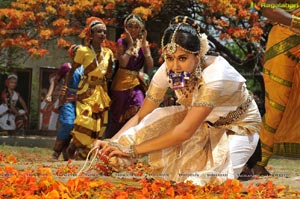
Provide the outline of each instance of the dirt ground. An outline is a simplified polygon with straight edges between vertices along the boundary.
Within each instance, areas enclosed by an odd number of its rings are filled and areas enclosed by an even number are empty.
[[[300,191],[300,159],[290,158],[278,156],[274,156],[269,162],[267,168],[268,170],[271,174],[271,176],[264,176],[266,177],[259,176],[247,181],[243,181],[243,185],[247,186],[251,183],[255,183],[254,184],[266,181],[271,179],[275,184],[281,184],[294,190]]]

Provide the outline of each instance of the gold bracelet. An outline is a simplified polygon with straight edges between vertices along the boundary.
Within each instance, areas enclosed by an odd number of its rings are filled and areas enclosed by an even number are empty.
[[[290,27],[295,30],[298,31],[300,30],[300,17],[298,17],[294,15],[292,15],[292,18]]]
[[[151,56],[151,52],[149,48],[147,49],[142,49],[142,53],[143,52],[145,58],[150,57]]]
[[[137,153],[136,152],[135,145],[130,145],[130,148],[129,153],[132,159],[133,157],[134,159],[137,158]]]
[[[146,58],[151,57],[151,53],[148,53],[144,54],[144,57]]]

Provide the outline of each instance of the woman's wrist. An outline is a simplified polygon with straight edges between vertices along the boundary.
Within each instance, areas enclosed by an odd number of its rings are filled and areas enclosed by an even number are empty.
[[[130,155],[130,157],[133,158],[137,158],[138,155],[136,150],[136,146],[134,145],[130,145],[130,151],[129,149]]]
[[[124,146],[116,142],[114,142],[109,139],[107,141],[109,145],[116,147],[121,151],[127,155],[129,157],[133,159],[136,159],[138,156],[136,149],[136,145]]]
[[[298,17],[294,15],[292,15],[292,18],[290,26],[292,29],[298,32],[300,31],[300,17]]]
[[[60,94],[61,96],[65,96],[67,91],[68,91],[68,86],[64,85],[61,87],[61,91]]]
[[[145,58],[150,57],[151,57],[151,52],[149,47],[144,47],[146,48],[142,48],[143,54]]]
[[[47,100],[51,100],[51,95],[48,95],[44,98]]]

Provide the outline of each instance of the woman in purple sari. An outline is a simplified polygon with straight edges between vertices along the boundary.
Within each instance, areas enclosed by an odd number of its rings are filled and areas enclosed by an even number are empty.
[[[147,35],[143,21],[138,15],[131,14],[124,20],[124,26],[126,38],[119,38],[117,42],[117,55],[119,67],[114,77],[111,88],[111,92],[110,94],[112,102],[110,110],[110,116],[108,126],[105,133],[105,138],[110,138],[117,133],[128,120],[137,113],[143,102],[145,93],[143,86],[143,82],[139,76],[139,71],[144,67],[149,68],[153,68],[153,60],[148,43],[146,39]]]

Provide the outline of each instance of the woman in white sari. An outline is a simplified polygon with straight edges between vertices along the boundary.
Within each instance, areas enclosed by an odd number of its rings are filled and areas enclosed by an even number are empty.
[[[228,178],[237,177],[245,164],[254,151],[257,144],[261,119],[257,106],[245,85],[245,80],[222,56],[206,56],[208,45],[206,34],[200,34],[200,28],[193,19],[182,16],[177,16],[171,21],[170,25],[165,31],[162,40],[162,46],[165,62],[159,69],[153,77],[144,102],[138,113],[110,140],[97,140],[94,145],[102,147],[99,153],[109,155],[109,166],[117,170],[141,158],[153,168],[153,176],[161,177],[167,180],[180,181],[192,180],[196,184],[203,185],[209,182],[221,183]],[[179,106],[159,107],[169,86],[176,91]],[[239,140],[240,145],[234,144],[234,140]],[[233,143],[233,147],[229,148],[229,144]]]
[[[27,127],[28,119],[28,110],[27,106],[25,102],[19,93],[15,90],[17,86],[18,78],[19,77],[15,74],[9,74],[5,82],[5,89],[2,91],[1,96],[1,100],[2,102],[0,106],[0,130],[10,130],[23,129]],[[18,108],[16,103],[20,103],[23,109]]]

